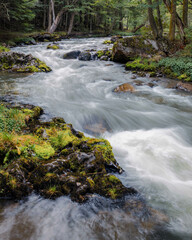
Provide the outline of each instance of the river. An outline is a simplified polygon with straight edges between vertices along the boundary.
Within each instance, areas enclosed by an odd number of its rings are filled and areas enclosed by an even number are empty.
[[[61,49],[55,51],[46,49],[48,43],[44,43],[33,46],[17,47],[12,50],[24,53],[30,53],[44,61],[54,70],[49,73],[39,73],[32,75],[0,74],[0,96],[8,95],[15,101],[29,103],[43,107],[45,111],[44,120],[54,116],[59,116],[64,118],[66,122],[72,123],[75,128],[88,134],[106,138],[112,145],[115,156],[125,173],[120,177],[124,184],[136,188],[151,206],[165,213],[169,218],[169,225],[153,234],[151,239],[158,240],[192,240],[192,116],[192,96],[178,91],[174,89],[165,87],[167,79],[161,78],[160,83],[152,88],[146,84],[137,87],[135,93],[113,93],[114,88],[123,83],[133,81],[131,72],[125,72],[123,65],[111,62],[99,61],[93,61],[85,62],[77,60],[67,60],[61,59],[64,53],[74,50],[103,49],[107,47],[102,44],[105,38],[90,38],[88,39],[71,39],[60,42]],[[61,197],[55,201],[43,199],[33,194],[29,199],[18,203],[7,201],[0,201],[0,239],[5,240],[55,240],[83,240],[106,240],[149,239],[148,235],[141,231],[136,232],[130,228],[130,219],[118,211],[113,213],[107,204],[108,200],[102,200],[106,205],[93,201],[80,205],[71,201],[68,197]],[[139,77],[136,79],[147,83],[153,80],[147,77]],[[106,214],[98,214],[98,209],[102,209]]]

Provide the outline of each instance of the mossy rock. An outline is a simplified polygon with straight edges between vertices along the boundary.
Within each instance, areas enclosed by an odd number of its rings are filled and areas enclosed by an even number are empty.
[[[5,71],[22,73],[26,73],[45,72],[50,72],[51,70],[51,68],[49,67],[43,62],[37,58],[33,57],[31,54],[29,55],[13,52],[2,52],[4,53],[0,53],[0,71]]]
[[[55,44],[49,44],[47,47],[47,49],[57,50],[60,49],[59,45]]]
[[[158,51],[159,50],[155,47],[155,44],[153,40],[149,40],[142,37],[134,36],[135,37],[131,37],[120,39],[115,43],[114,43],[113,47],[112,56],[112,60],[116,62],[126,63],[128,61],[133,60],[138,57],[141,56],[146,55],[150,56],[155,55]]]
[[[110,60],[112,56],[112,51],[108,49],[106,50],[100,50],[96,52],[96,56],[101,60],[106,61]]]
[[[0,156],[2,160],[0,163],[0,184],[1,188],[0,197],[10,197],[14,199],[19,199],[30,194],[33,191],[47,198],[56,198],[63,195],[69,195],[71,199],[78,202],[87,201],[89,194],[96,193],[112,199],[120,198],[127,194],[136,194],[135,189],[125,187],[118,178],[110,173],[121,173],[122,169],[115,160],[110,143],[104,139],[91,138],[85,137],[83,133],[76,131],[70,124],[66,124],[64,120],[60,118],[55,118],[49,122],[40,123],[38,119],[42,112],[41,108],[32,106],[13,106],[4,102],[0,107]]]

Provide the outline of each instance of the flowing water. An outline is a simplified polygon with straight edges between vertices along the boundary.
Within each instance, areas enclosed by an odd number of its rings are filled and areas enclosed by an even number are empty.
[[[161,79],[161,83],[151,88],[146,84],[136,87],[135,93],[113,93],[114,88],[123,83],[133,81],[131,72],[125,72],[123,65],[111,62],[97,61],[86,62],[75,60],[63,60],[61,55],[72,50],[103,49],[107,46],[102,45],[103,38],[91,39],[73,39],[60,42],[62,49],[54,51],[45,49],[48,43],[39,44],[35,46],[17,47],[14,51],[30,53],[44,61],[54,70],[49,73],[39,73],[32,75],[0,75],[0,96],[9,95],[15,101],[31,103],[43,107],[46,114],[44,118],[56,116],[64,117],[65,121],[73,124],[74,128],[91,135],[95,134],[108,139],[113,147],[116,158],[126,172],[120,177],[124,184],[136,188],[152,207],[164,212],[169,218],[169,223],[165,229],[161,229],[156,233],[150,239],[187,239],[192,239],[192,116],[192,96],[177,91],[173,89],[164,87],[166,79]],[[129,217],[120,211],[111,210],[110,200],[101,199],[101,201],[93,200],[82,205],[73,202],[67,197],[62,197],[54,201],[44,199],[33,194],[28,200],[17,203],[6,201],[0,202],[0,239],[11,240],[29,239],[33,240],[94,239],[101,240],[116,239],[120,240],[129,239],[149,239],[145,233],[134,228]],[[137,78],[146,83],[152,80],[146,77],[142,78]]]

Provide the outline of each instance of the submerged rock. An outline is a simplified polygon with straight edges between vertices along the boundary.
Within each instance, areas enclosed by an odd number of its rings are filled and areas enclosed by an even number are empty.
[[[144,37],[133,36],[135,37],[131,37],[120,39],[114,44],[113,49],[112,56],[112,60],[116,62],[126,63],[126,62],[136,58],[137,57],[145,55],[146,56],[150,56],[156,54],[158,51],[155,41],[146,39],[142,38]]]
[[[114,92],[134,92],[135,90],[135,89],[132,85],[128,83],[123,83],[125,84],[119,85],[116,89],[115,87]]]
[[[2,119],[0,127],[0,197],[5,198],[19,199],[30,194],[34,191],[39,194],[45,197],[54,199],[63,195],[69,195],[73,201],[84,202],[91,194],[96,193],[102,196],[114,199],[123,197],[125,195],[130,195],[138,193],[135,189],[129,187],[125,187],[122,183],[113,173],[121,173],[122,169],[115,160],[112,150],[112,148],[107,140],[85,137],[82,133],[75,130],[70,124],[66,124],[64,120],[60,118],[55,118],[50,122],[40,123],[38,119],[42,112],[42,108],[34,107],[24,108],[17,106],[13,108],[9,105],[1,104],[0,109],[0,119]],[[17,120],[7,129],[12,118]],[[9,130],[5,133],[5,129]]]
[[[27,55],[21,53],[11,52],[4,52],[0,53],[0,71],[5,71],[22,73],[26,73],[43,72],[50,72],[51,70],[51,68],[49,67],[43,62],[37,58],[33,57],[31,54]]]
[[[77,59],[79,56],[81,52],[82,51],[73,51],[69,52],[63,55],[63,59]]]

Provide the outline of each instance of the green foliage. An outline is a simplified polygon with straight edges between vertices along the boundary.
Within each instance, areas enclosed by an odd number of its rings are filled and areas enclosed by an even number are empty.
[[[176,77],[180,77],[179,78],[187,81],[192,80],[192,62],[190,57],[171,57],[160,60],[159,64],[159,67],[166,68],[164,69],[169,69],[174,73]],[[183,77],[186,76],[186,78]]]
[[[26,114],[21,111],[20,111],[16,109],[9,109],[5,107],[2,105],[0,105],[0,132],[8,132],[10,133],[14,131],[15,132],[20,132],[22,127],[26,126],[25,125],[25,120]]]
[[[149,71],[155,71],[157,69],[157,65],[158,66],[156,62],[150,59],[140,58],[138,58],[133,61],[129,62],[126,63],[126,70],[132,70]]]

